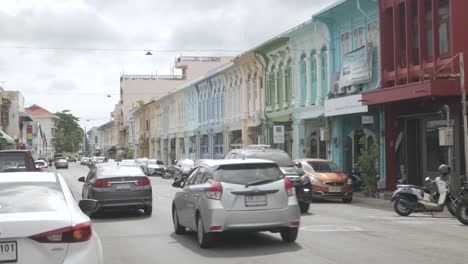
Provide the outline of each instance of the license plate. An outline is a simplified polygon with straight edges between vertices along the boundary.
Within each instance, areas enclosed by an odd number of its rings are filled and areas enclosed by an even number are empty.
[[[128,184],[118,184],[120,185],[116,185],[116,189],[119,190],[128,190],[130,189],[130,185]]]
[[[329,192],[342,192],[342,187],[329,187]]]
[[[0,263],[10,263],[17,262],[18,255],[17,250],[17,243],[16,241],[12,241],[10,242],[0,242]]]
[[[266,195],[253,195],[251,196],[245,196],[245,204],[247,207],[262,206],[266,206],[267,204],[267,202]]]

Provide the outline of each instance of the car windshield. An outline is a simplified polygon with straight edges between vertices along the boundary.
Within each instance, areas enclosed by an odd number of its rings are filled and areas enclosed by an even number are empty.
[[[179,164],[180,166],[185,168],[188,167],[193,167],[194,165],[194,161],[190,160],[183,160],[179,162]]]
[[[274,162],[280,167],[293,167],[294,163],[287,153],[282,152],[278,151],[279,152],[265,151],[266,152],[260,151],[256,151],[254,152],[246,152],[245,156],[248,158],[263,159],[270,160]]]
[[[325,162],[319,161],[310,161],[308,162],[304,162],[302,163],[304,171],[311,173],[315,172],[326,173],[338,173],[342,172],[342,170],[338,165],[334,163],[329,161]]]
[[[284,177],[282,173],[278,167],[274,164],[263,163],[265,164],[241,164],[223,165],[218,168],[217,169],[214,174],[214,180],[228,183],[245,185],[254,182],[266,180],[270,180],[274,181],[282,179]]]
[[[0,182],[0,215],[4,214],[15,213],[47,212],[51,212],[64,211],[68,208],[60,185],[56,182]]]
[[[26,167],[25,162],[25,154],[19,153],[18,154],[14,153],[8,153],[8,155],[0,155],[0,170],[1,172],[10,171],[13,169],[25,168]]]

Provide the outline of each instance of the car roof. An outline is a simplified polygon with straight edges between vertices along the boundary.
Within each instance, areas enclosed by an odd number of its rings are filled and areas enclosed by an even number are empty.
[[[205,165],[211,167],[225,165],[247,164],[265,163],[274,164],[276,163],[274,162],[269,160],[259,159],[219,159],[217,160],[204,160],[198,164],[201,165]]]
[[[54,174],[56,173],[48,172],[8,172],[6,173],[0,173],[0,183],[17,182],[58,182],[57,175]]]
[[[300,159],[296,159],[299,161],[314,162],[333,162],[330,160],[323,159],[313,158],[304,158]]]

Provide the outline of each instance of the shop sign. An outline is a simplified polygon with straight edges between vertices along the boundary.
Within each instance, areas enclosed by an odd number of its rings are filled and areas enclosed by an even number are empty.
[[[368,106],[362,104],[362,97],[361,93],[356,95],[346,96],[338,98],[330,99],[325,101],[324,108],[325,116],[334,116],[366,112],[368,111]]]
[[[373,125],[374,123],[374,116],[362,116],[361,119],[362,125]]]
[[[26,129],[27,139],[27,144],[31,146],[32,146],[33,142],[33,129],[32,125],[27,125]]]
[[[273,126],[273,143],[276,144],[284,144],[285,142],[285,127],[280,125],[277,125]]]
[[[372,63],[372,43],[371,43],[358,49],[352,52],[345,54],[342,59],[342,67],[338,84],[340,88],[353,85],[365,83],[371,81]]]

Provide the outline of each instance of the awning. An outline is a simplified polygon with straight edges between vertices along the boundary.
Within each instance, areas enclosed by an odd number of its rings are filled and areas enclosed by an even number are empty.
[[[31,117],[30,117],[28,113],[21,111],[19,111],[19,117],[20,117],[22,121],[33,121]]]
[[[16,144],[15,140],[11,137],[2,131],[0,129],[0,145],[11,145]]]

